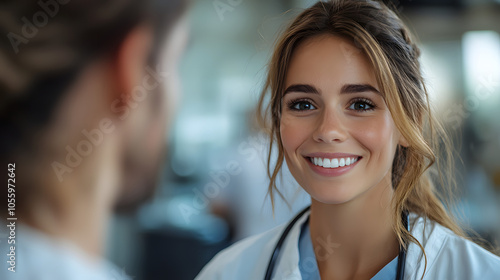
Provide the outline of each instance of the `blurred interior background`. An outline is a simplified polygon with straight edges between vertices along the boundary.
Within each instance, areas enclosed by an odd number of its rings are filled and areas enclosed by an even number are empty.
[[[193,279],[199,271],[219,250],[244,237],[264,231],[285,222],[309,203],[309,197],[297,185],[285,167],[279,185],[289,205],[277,198],[274,217],[269,199],[266,195],[268,182],[266,176],[267,141],[265,134],[255,129],[254,109],[263,84],[267,63],[276,37],[290,19],[316,1],[294,0],[198,0],[192,2],[188,15],[191,30],[189,44],[184,56],[181,70],[182,88],[182,102],[169,141],[170,151],[161,180],[162,184],[153,200],[142,208],[137,214],[116,215],[109,238],[108,257],[136,279]],[[478,233],[495,246],[500,247],[500,99],[500,0],[392,0],[393,3],[416,34],[422,50],[421,62],[436,112],[454,137],[462,160],[457,160],[457,179],[460,191],[455,211],[463,223]]]

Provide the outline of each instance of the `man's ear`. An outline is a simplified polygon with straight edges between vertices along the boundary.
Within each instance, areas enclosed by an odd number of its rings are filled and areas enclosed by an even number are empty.
[[[115,70],[117,81],[118,94],[117,98],[121,98],[122,101],[127,103],[131,96],[132,90],[134,87],[140,85],[146,67],[152,44],[153,37],[151,27],[145,23],[132,29],[126,36],[118,48],[115,63]]]

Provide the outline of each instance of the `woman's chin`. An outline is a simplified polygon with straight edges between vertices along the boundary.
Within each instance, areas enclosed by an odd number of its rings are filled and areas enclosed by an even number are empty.
[[[313,190],[307,190],[310,195],[312,199],[323,204],[334,205],[342,204],[350,201],[356,196],[351,190],[347,190],[334,187],[329,187],[329,189]]]

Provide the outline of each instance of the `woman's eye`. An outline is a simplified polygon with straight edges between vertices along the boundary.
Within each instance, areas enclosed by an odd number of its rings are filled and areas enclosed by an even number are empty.
[[[349,107],[350,110],[361,111],[365,111],[374,109],[374,105],[373,105],[366,101],[362,100],[358,100],[351,103],[351,104]]]
[[[307,101],[298,101],[294,102],[290,105],[290,109],[298,111],[303,111],[316,109],[316,107],[314,105]]]

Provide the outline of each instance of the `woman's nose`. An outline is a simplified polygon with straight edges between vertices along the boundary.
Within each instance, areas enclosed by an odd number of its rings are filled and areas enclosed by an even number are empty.
[[[341,115],[333,110],[327,111],[325,109],[319,117],[318,123],[316,128],[313,134],[313,139],[317,142],[331,143],[334,142],[342,142],[346,140],[347,136],[347,132],[345,128]]]

